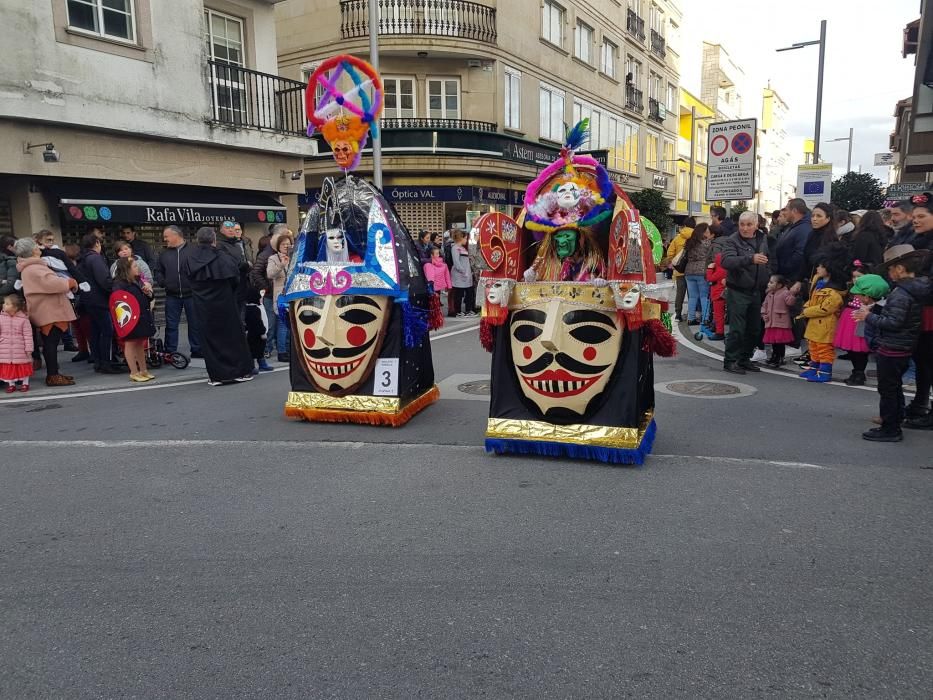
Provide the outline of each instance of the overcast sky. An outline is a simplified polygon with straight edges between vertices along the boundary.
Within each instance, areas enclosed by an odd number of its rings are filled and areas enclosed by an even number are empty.
[[[681,34],[681,85],[699,96],[702,41],[721,43],[733,59],[745,71],[746,85],[742,93],[745,116],[761,118],[761,90],[769,81],[789,106],[788,129],[791,155],[802,159],[803,138],[813,138],[819,46],[779,53],[774,50],[801,41],[818,40],[820,19],[828,20],[826,63],[824,81],[821,160],[833,163],[837,177],[845,172],[848,142],[826,143],[827,139],[848,136],[848,128],[854,128],[853,171],[860,166],[887,184],[888,168],[873,168],[873,154],[888,151],[888,139],[894,125],[895,102],[912,94],[915,56],[901,57],[903,26],[920,16],[920,0],[887,0],[883,2],[859,0],[785,0],[773,3],[762,0],[679,0],[685,16]]]

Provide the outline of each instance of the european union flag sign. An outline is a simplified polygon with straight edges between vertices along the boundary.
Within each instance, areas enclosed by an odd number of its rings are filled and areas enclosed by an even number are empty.
[[[803,193],[806,195],[822,195],[824,192],[824,181],[811,181],[804,183]]]

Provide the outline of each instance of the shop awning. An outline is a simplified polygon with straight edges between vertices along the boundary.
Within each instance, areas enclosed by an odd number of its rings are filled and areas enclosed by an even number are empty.
[[[65,220],[70,222],[143,224],[148,223],[189,225],[214,224],[227,220],[235,220],[243,222],[277,223],[286,221],[286,208],[271,194],[260,192],[228,189],[137,183],[124,183],[95,180],[52,183],[49,189],[58,200]]]

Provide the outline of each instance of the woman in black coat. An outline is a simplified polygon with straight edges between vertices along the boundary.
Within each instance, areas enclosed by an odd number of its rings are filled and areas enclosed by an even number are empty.
[[[209,377],[209,385],[214,386],[226,383],[248,381],[252,378],[252,361],[239,312],[237,289],[240,278],[240,262],[231,255],[216,248],[216,231],[210,227],[201,227],[196,234],[197,248],[186,257],[185,263],[186,273],[191,284],[196,316],[200,323],[201,346]]]
[[[809,236],[804,249],[804,257],[803,266],[801,270],[800,279],[806,281],[811,280],[815,271],[821,251],[826,246],[838,242],[835,226],[833,208],[830,204],[820,203],[814,206],[811,215],[812,232]]]
[[[864,265],[871,267],[882,262],[884,249],[887,238],[886,227],[880,214],[876,211],[868,211],[862,218],[851,239],[851,252],[853,260],[858,260]]]

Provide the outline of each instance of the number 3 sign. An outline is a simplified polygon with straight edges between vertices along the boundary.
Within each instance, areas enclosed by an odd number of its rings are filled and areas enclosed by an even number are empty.
[[[399,358],[381,358],[376,361],[374,376],[374,389],[373,394],[379,396],[398,396],[398,382]]]

